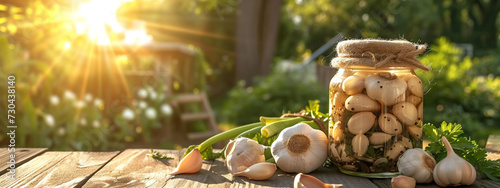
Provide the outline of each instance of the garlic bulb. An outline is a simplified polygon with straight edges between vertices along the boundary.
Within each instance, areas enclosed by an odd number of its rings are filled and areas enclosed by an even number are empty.
[[[248,138],[238,138],[232,141],[227,145],[225,154],[226,160],[226,165],[229,171],[233,174],[244,170],[253,165],[257,163],[264,162],[265,160],[264,151],[264,147],[253,140]]]
[[[321,181],[313,176],[305,174],[300,173],[296,175],[294,179],[294,188],[339,188],[343,186],[342,184],[326,184]]]
[[[279,168],[286,172],[309,173],[322,165],[327,160],[327,150],[328,140],[326,135],[322,131],[313,129],[308,125],[304,123],[299,123],[295,125],[284,129],[273,143],[271,147],[271,152]]]
[[[391,184],[392,188],[415,188],[416,186],[416,181],[414,178],[405,176],[403,175],[399,175],[401,176],[393,177],[391,180]]]
[[[469,185],[473,184],[476,178],[476,172],[474,167],[468,162],[457,155],[454,151],[447,139],[443,135],[442,141],[447,151],[447,156],[439,162],[436,166],[433,171],[433,175],[435,183],[442,187],[448,186]]]
[[[198,148],[196,148],[193,150],[181,160],[176,168],[172,171],[168,173],[169,176],[186,173],[196,173],[202,168],[203,160],[200,152]]]
[[[274,163],[264,162],[260,162],[262,163],[257,163],[253,165],[242,171],[233,174],[233,175],[238,176],[244,176],[254,180],[264,180],[268,179],[273,176],[275,172],[277,169],[275,164]]]
[[[417,183],[428,183],[432,182],[433,178],[433,173],[432,175],[433,170],[436,165],[436,160],[421,148],[416,148],[414,149],[410,149],[405,151],[398,161],[397,164],[399,172],[403,175],[411,177],[415,179]]]

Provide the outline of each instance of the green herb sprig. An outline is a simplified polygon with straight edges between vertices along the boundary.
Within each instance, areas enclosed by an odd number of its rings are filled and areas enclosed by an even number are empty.
[[[463,158],[473,165],[478,172],[483,176],[495,181],[500,181],[500,160],[490,160],[486,159],[487,154],[484,148],[480,147],[474,140],[461,136],[463,132],[461,124],[442,122],[441,127],[437,128],[432,124],[428,123],[423,126],[423,131],[427,138],[429,139],[430,143],[424,150],[428,152],[436,159],[437,163],[446,157],[446,150],[440,138],[444,136],[447,138],[457,155]]]
[[[163,154],[159,154],[158,152],[154,151],[152,150],[154,149],[150,149],[150,154],[147,154],[153,158],[158,159],[174,159],[171,157],[169,157]]]

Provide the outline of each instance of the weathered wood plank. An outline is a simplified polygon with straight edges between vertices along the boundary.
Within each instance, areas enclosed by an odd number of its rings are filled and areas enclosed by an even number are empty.
[[[117,156],[100,170],[89,179],[83,186],[91,188],[94,187],[163,187],[167,180],[167,173],[174,169],[174,168],[178,163],[180,155],[178,150],[154,150],[158,152],[174,158],[175,159],[155,159],[147,155],[151,151],[148,149],[127,149]]]
[[[17,167],[21,165],[35,157],[41,154],[47,150],[47,148],[16,148],[14,152],[15,156],[15,166]],[[2,148],[0,151],[0,162],[1,160],[0,167],[0,174],[4,174],[7,170],[9,168],[10,164],[6,163],[10,161],[10,155],[14,153],[9,152],[7,148]]]
[[[488,138],[487,143],[485,149],[488,153],[489,152],[500,154],[500,135],[490,135]]]
[[[47,152],[42,155],[37,157],[22,165],[17,170],[16,179],[12,180],[5,174],[0,177],[0,187],[18,187],[22,186],[33,187],[71,187],[80,186],[94,173],[120,152]]]

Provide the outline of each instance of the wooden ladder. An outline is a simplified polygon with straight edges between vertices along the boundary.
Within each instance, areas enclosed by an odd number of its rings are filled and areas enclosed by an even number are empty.
[[[194,121],[203,120],[207,123],[209,131],[203,132],[188,132],[187,136],[189,140],[205,139],[218,133],[219,132],[210,104],[206,95],[206,93],[201,93],[197,94],[179,94],[176,100],[178,106],[192,103],[199,103],[202,108],[202,112],[181,112],[180,117],[181,123],[182,121],[183,126],[187,127],[187,123]]]

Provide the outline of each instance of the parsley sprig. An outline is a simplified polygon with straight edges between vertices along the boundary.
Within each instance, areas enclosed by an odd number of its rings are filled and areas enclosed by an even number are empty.
[[[484,148],[480,147],[474,140],[461,136],[463,132],[461,124],[442,122],[441,127],[437,128],[432,124],[428,123],[423,126],[423,131],[431,143],[424,150],[428,152],[436,159],[437,163],[446,157],[446,150],[440,138],[444,136],[447,138],[457,155],[463,158],[473,165],[478,172],[483,176],[495,181],[500,181],[500,160],[490,160],[486,159],[487,154]]]
[[[163,154],[158,153],[157,151],[153,151],[153,149],[150,149],[150,154],[146,154],[148,155],[152,157],[152,158],[161,159],[174,159],[171,157],[169,157]]]

